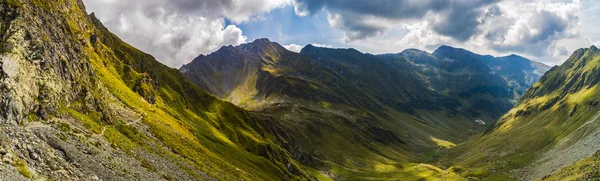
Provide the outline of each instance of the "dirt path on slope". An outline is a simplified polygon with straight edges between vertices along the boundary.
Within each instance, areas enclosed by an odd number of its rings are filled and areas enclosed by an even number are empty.
[[[110,125],[106,125],[108,126],[103,126],[101,133],[97,134],[94,134],[93,138],[98,138],[104,136],[104,134],[107,129]],[[134,124],[136,124],[140,122],[143,118],[141,115],[139,118],[133,121],[127,123],[124,125],[130,126]]]
[[[51,126],[40,122],[33,122],[28,124],[24,127],[29,130],[33,129],[44,128],[51,128]]]

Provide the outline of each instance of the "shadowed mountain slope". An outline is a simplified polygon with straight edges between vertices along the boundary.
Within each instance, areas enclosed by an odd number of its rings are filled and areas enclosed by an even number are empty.
[[[409,61],[423,76],[432,88],[448,97],[456,99],[453,102],[460,102],[464,115],[475,117],[482,115],[487,115],[492,118],[484,121],[492,123],[514,105],[521,95],[543,75],[550,67],[544,65],[515,55],[504,57],[495,57],[488,55],[480,55],[461,49],[445,46],[441,46],[432,54],[423,51],[411,49],[404,51],[399,54],[393,54],[379,55],[383,57],[400,59],[400,61],[395,61],[403,63],[402,59]]]
[[[258,39],[253,42],[234,47],[228,46],[208,55],[200,55],[191,63],[183,66],[180,71],[193,82],[216,96],[257,113],[282,121],[285,132],[291,134],[304,152],[314,155],[323,168],[343,177],[355,176],[359,172],[372,172],[377,165],[396,163],[404,166],[408,162],[421,162],[434,159],[437,147],[448,147],[486,129],[488,125],[508,110],[520,95],[511,85],[510,81],[519,82],[493,72],[491,66],[474,54],[467,57],[452,57],[450,52],[460,50],[442,46],[434,55],[412,49],[399,54],[374,55],[362,53],[354,49],[335,49],[315,47],[311,45],[304,47],[300,53],[294,53],[266,39]],[[537,69],[531,69],[532,61],[526,60],[531,65],[518,70],[531,74]],[[402,172],[399,166],[392,166],[391,172]],[[343,172],[339,169],[350,169],[355,171]],[[506,64],[498,63],[501,69]]]

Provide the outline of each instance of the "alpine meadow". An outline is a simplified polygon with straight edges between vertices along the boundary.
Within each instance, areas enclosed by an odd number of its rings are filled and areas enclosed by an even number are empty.
[[[147,180],[348,181],[378,180],[437,181],[600,180],[600,59],[599,2],[594,0],[344,0],[0,0],[0,180],[14,181],[91,180]]]

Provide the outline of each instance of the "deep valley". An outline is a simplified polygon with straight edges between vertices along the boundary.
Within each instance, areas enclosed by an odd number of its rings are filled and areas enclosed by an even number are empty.
[[[201,55],[178,69],[167,66],[113,34],[94,13],[89,14],[81,0],[0,0],[0,180],[540,180],[594,180],[600,178],[600,119],[600,50],[594,46],[577,50],[561,65],[551,67],[515,54],[504,56],[481,55],[465,49],[442,45],[433,52],[411,49],[389,54],[364,53],[352,48],[334,48],[306,45],[298,52],[293,52],[276,42],[264,38],[234,46],[223,46],[213,53]]]

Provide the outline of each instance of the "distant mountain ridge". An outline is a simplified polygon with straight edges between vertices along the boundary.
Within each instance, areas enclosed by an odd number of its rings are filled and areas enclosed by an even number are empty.
[[[432,85],[421,85],[420,87],[446,88],[450,85],[440,85],[449,81],[440,79],[433,80],[441,75],[439,70],[443,70],[442,74],[445,73],[456,74],[459,69],[468,69],[478,74],[497,73],[501,76],[489,75],[490,83],[500,82],[509,86],[500,85],[496,86],[500,93],[493,96],[511,97],[510,103],[501,105],[499,109],[508,110],[521,94],[547,71],[550,67],[538,62],[532,61],[520,56],[514,55],[503,57],[498,57],[479,55],[468,51],[447,46],[442,46],[431,54],[419,50],[409,49],[397,54],[371,55],[362,53],[353,49],[339,49],[321,48],[308,45],[301,50],[300,55],[307,55],[324,65],[327,70],[320,70],[325,72],[332,71],[341,74],[345,69],[338,67],[333,67],[331,63],[320,61],[318,57],[312,56],[310,50],[331,50],[343,54],[353,54],[368,59],[378,59],[404,73],[403,79],[409,78],[415,84],[428,84]],[[244,107],[240,96],[233,96],[232,93],[238,86],[243,81],[238,79],[252,76],[238,76],[239,73],[255,72],[259,68],[266,70],[272,70],[273,62],[268,62],[274,58],[267,53],[284,54],[288,56],[299,56],[288,51],[279,44],[271,42],[267,39],[257,39],[256,41],[236,47],[230,46],[224,47],[209,55],[201,55],[189,64],[182,66],[180,69],[187,77],[198,85],[219,97]],[[218,72],[217,69],[228,69],[223,63],[235,64],[238,68],[245,67],[245,69],[231,72],[226,71],[217,76],[207,74]],[[358,65],[362,60],[356,59],[352,60],[344,59],[344,61],[355,61],[353,62],[341,62],[346,65]],[[254,94],[253,85],[249,87],[240,86]],[[270,47],[270,51],[261,49],[260,45]],[[207,61],[212,65],[202,65],[202,60]],[[228,77],[223,82],[218,78]],[[449,62],[458,58],[460,62]],[[469,90],[461,90],[464,95]],[[355,79],[358,77],[346,77],[350,79]],[[260,54],[260,56],[253,56],[253,54]],[[267,60],[260,60],[265,56]],[[427,90],[420,93],[427,94]],[[438,70],[425,70],[433,68]],[[219,87],[211,86],[212,85],[219,85]],[[410,75],[415,73],[421,75]],[[437,84],[430,83],[437,82]]]
[[[426,77],[431,87],[441,92],[445,92],[455,97],[459,97],[463,100],[470,100],[472,105],[480,106],[491,105],[495,106],[489,108],[497,118],[511,107],[527,89],[537,81],[550,67],[538,62],[532,61],[522,57],[514,55],[503,57],[495,57],[488,55],[479,55],[466,50],[447,46],[442,46],[431,54],[421,50],[409,49],[397,54],[386,54],[381,56],[407,60]],[[488,94],[496,98],[502,98],[491,101],[480,100],[480,97],[486,97],[480,93]],[[473,110],[479,110],[475,108]]]
[[[485,129],[514,105],[516,101],[532,82],[525,80],[536,80],[541,76],[534,71],[544,72],[547,67],[520,57],[495,57],[478,55],[464,50],[443,46],[432,54],[417,50],[407,50],[398,54],[373,55],[360,52],[354,49],[338,49],[318,47],[307,45],[298,53],[289,51],[277,43],[271,42],[267,39],[258,39],[253,42],[236,46],[228,46],[208,55],[201,55],[190,63],[181,67],[180,71],[192,82],[215,96],[257,113],[282,121],[284,131],[296,138],[303,151],[316,154],[316,160],[338,163],[339,165],[323,164],[330,169],[337,169],[340,165],[351,168],[385,162],[379,159],[373,160],[365,155],[375,155],[389,159],[419,162],[423,156],[423,151],[435,148],[441,144],[440,140],[460,142]],[[343,159],[339,155],[352,156],[353,162]],[[496,66],[496,73],[491,67]],[[354,151],[339,152],[350,149]]]
[[[476,54],[464,49],[450,47],[448,46],[442,46],[431,54],[444,62],[454,61],[456,60],[463,61],[470,61],[469,66],[475,70],[479,71],[482,73],[488,72],[492,74],[498,73],[506,81],[515,81],[514,84],[509,86],[516,91],[518,95],[521,95],[542,76],[547,71],[552,67],[542,64],[517,55],[511,55],[503,57],[496,57],[489,55],[482,55]],[[446,66],[450,71],[455,70],[456,67]],[[454,65],[459,65],[455,61]],[[485,68],[486,65],[489,68]]]
[[[458,49],[446,46],[442,46],[433,53],[439,57],[444,57],[456,59],[463,57],[469,57],[478,60],[489,67],[492,71],[500,74],[506,78],[504,79],[515,80],[516,85],[510,85],[521,95],[542,76],[548,71],[551,67],[538,62],[532,61],[526,58],[514,54],[502,57],[494,57],[490,55],[479,55],[463,49]]]

